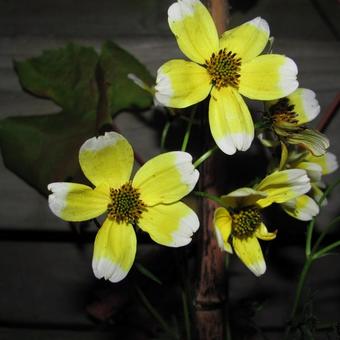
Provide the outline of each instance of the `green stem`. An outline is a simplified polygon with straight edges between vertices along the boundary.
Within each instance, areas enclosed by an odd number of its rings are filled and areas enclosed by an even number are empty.
[[[191,112],[190,117],[185,134],[183,140],[181,148],[181,151],[186,151],[187,146],[190,136],[192,126],[194,118],[196,111],[195,107],[194,107]]]
[[[178,339],[178,335],[172,330],[161,316],[154,308],[146,297],[143,293],[140,288],[136,286],[136,290],[142,301],[147,309],[153,317],[157,320],[164,330],[164,331],[172,336],[176,339]]]
[[[320,206],[330,193],[334,190],[336,186],[340,184],[340,179],[337,180],[333,183],[326,189],[318,203],[319,207]]]
[[[191,340],[191,333],[190,318],[189,314],[188,301],[186,295],[184,291],[182,291],[182,299],[183,309],[184,319],[186,334],[186,340]]]
[[[291,316],[291,320],[294,320],[297,312],[298,306],[299,308],[302,293],[305,283],[307,275],[312,264],[314,259],[314,256],[309,256],[306,261],[305,263],[302,271],[299,278],[298,285],[295,297],[292,311]]]
[[[314,254],[317,250],[319,246],[324,238],[334,225],[336,225],[339,221],[340,223],[340,216],[338,216],[329,224],[327,226],[320,235],[316,242],[315,243],[313,247],[312,251]]]
[[[225,203],[220,197],[210,194],[206,192],[194,191],[193,193],[198,196],[201,197],[203,197],[211,200],[217,203],[221,206],[227,209],[229,209],[228,208]]]
[[[311,254],[311,246],[312,238],[315,222],[315,218],[313,218],[308,224],[307,228],[306,243],[305,250],[306,258],[308,259]]]
[[[200,165],[207,159],[217,150],[218,150],[218,148],[215,144],[215,146],[207,151],[201,156],[193,163],[194,167],[196,168]]]
[[[323,248],[314,254],[313,257],[316,258],[320,257],[332,250],[339,246],[340,246],[340,240],[337,241]]]
[[[160,146],[163,151],[165,148],[165,144],[166,140],[171,124],[172,123],[168,120],[164,126],[162,133],[161,140],[161,144]]]

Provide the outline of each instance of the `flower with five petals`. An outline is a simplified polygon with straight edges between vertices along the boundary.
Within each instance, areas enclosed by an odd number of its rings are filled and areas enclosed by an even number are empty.
[[[179,200],[191,191],[198,181],[199,174],[192,164],[192,158],[190,154],[183,152],[170,152],[159,155],[146,162],[137,172],[134,178],[130,180],[134,159],[132,147],[124,137],[115,132],[110,132],[102,136],[89,139],[81,147],[79,153],[79,160],[81,168],[88,180],[92,183],[93,187],[81,184],[61,182],[48,184],[48,189],[53,192],[49,195],[49,206],[53,213],[67,221],[82,221],[92,219],[106,212],[107,216],[95,239],[92,265],[94,273],[97,278],[104,278],[114,282],[122,280],[128,273],[134,261],[137,245],[134,227],[138,225],[143,231],[147,232],[154,241],[165,246],[176,247],[187,245],[191,240],[192,235],[199,228],[199,223],[196,213]]]
[[[215,209],[214,220],[214,229],[218,244],[221,249],[231,253],[233,252],[232,247],[243,263],[257,276],[263,275],[266,270],[266,266],[262,251],[258,239],[265,240],[273,240],[276,236],[276,232],[268,232],[267,228],[262,218],[261,210],[273,203],[282,203],[304,194],[310,190],[310,182],[304,169],[292,169],[290,170],[277,171],[267,176],[258,184],[251,188],[246,187],[238,189],[228,194],[220,197],[226,206]],[[230,238],[232,241],[232,245],[228,242]]]
[[[241,95],[252,99],[271,100],[283,97],[294,91],[298,85],[296,78],[297,68],[294,61],[282,55],[274,54],[260,55],[267,44],[269,37],[269,28],[266,21],[258,17],[235,28],[224,32],[220,38],[208,9],[198,0],[179,0],[171,5],[168,11],[168,20],[170,28],[177,40],[180,50],[192,61],[187,61],[179,59],[171,60],[162,65],[158,70],[155,91],[156,99],[165,106],[176,108],[184,108],[204,100],[210,93],[209,110],[209,124],[212,135],[219,148],[226,154],[233,154],[238,150],[244,151],[249,148],[254,137],[254,125],[248,108]]]

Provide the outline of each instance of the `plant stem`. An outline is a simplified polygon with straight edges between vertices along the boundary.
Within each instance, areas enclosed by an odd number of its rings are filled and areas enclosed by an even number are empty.
[[[168,120],[165,124],[163,129],[161,137],[161,141],[160,146],[163,151],[165,148],[165,144],[166,140],[171,124],[172,123]]]
[[[324,238],[333,226],[340,222],[340,216],[338,216],[330,223],[327,226],[320,235],[314,245],[312,251],[314,253],[316,252],[319,246]]]
[[[192,192],[197,196],[209,199],[215,202],[221,206],[227,208],[227,207],[224,202],[221,198],[215,195],[205,192],[197,191]]]
[[[207,151],[201,156],[193,163],[194,167],[196,168],[200,165],[206,160],[217,150],[218,150],[218,148],[215,144],[215,146]]]
[[[191,331],[190,320],[188,304],[188,300],[186,295],[184,291],[182,291],[182,298],[183,310],[185,327],[186,335],[186,340],[191,340]]]
[[[340,246],[340,240],[337,241],[323,248],[315,253],[314,256],[316,258],[320,257],[324,255],[330,251],[336,248],[336,247]]]
[[[315,222],[315,218],[313,218],[308,224],[307,228],[306,241],[305,252],[307,260],[311,254],[311,248],[312,236],[314,228]]]
[[[162,327],[166,333],[170,334],[174,339],[178,339],[178,335],[171,329],[162,317],[151,304],[147,298],[138,286],[135,287],[138,294],[144,304],[146,308],[150,313],[159,323]]]
[[[313,263],[314,258],[313,256],[309,256],[305,262],[304,266],[299,278],[298,285],[295,297],[292,311],[291,316],[291,320],[294,320],[295,316],[296,316],[297,310],[300,304],[301,297],[303,289],[305,284],[306,278],[312,263]]]
[[[183,140],[181,148],[181,151],[186,151],[187,146],[190,136],[192,126],[196,111],[196,107],[192,108],[189,121],[187,127]]]

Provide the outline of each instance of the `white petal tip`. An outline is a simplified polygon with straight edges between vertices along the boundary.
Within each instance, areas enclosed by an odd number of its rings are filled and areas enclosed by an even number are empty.
[[[114,283],[118,282],[122,280],[127,276],[128,272],[122,269],[119,265],[112,262],[108,259],[104,258],[100,258],[100,259],[92,261],[92,266],[95,277],[99,279],[104,278],[104,279]]]
[[[281,78],[280,87],[282,90],[282,97],[286,96],[290,94],[297,89],[299,84],[297,80],[298,69],[296,63],[291,59],[287,57],[286,56],[284,64],[281,66],[280,71]]]
[[[192,212],[192,213],[181,219],[178,229],[172,233],[173,242],[168,246],[172,247],[179,247],[184,246],[190,243],[192,239],[193,234],[198,230],[199,226],[199,220],[196,214],[197,213]]]
[[[84,142],[80,149],[80,153],[81,153],[85,151],[97,151],[106,148],[106,147],[115,145],[119,140],[125,140],[125,138],[120,134],[116,132],[112,131],[110,132],[106,132],[105,135],[91,138]]]
[[[251,265],[248,265],[248,267],[252,272],[255,276],[259,277],[265,273],[266,271],[266,265],[265,261],[260,261],[262,262],[258,262]]]

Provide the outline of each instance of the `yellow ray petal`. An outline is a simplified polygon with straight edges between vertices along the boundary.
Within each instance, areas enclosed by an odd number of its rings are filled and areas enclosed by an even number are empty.
[[[232,228],[232,219],[229,213],[226,209],[220,207],[215,210],[214,217],[214,229],[217,241],[219,246],[221,250],[226,250],[229,254],[233,252],[230,244],[228,241]]]
[[[124,223],[119,224],[112,220],[106,219],[104,223],[97,233],[94,245],[94,250],[93,255],[92,266],[94,274],[98,279],[103,278],[112,282],[118,282],[125,278],[129,271],[134,261],[136,252],[136,237],[135,232],[132,226]]]
[[[306,123],[314,119],[320,112],[320,106],[316,98],[315,92],[309,89],[302,88],[298,88],[297,90],[292,93],[287,97],[289,100],[289,104],[294,105],[294,110],[297,114],[298,123],[301,125]]]
[[[181,108],[187,107],[201,101],[207,97],[211,88],[211,79],[206,69],[199,65],[192,62],[181,60],[170,60],[161,66],[158,71],[155,89],[156,90],[155,97],[159,102],[168,107]]]
[[[311,189],[310,181],[305,171],[301,169],[288,169],[290,170],[277,171],[265,177],[254,189],[260,191],[264,192],[268,195],[266,198],[260,199],[256,202],[261,208],[268,206],[274,202],[277,203],[282,203],[301,195],[307,192]]]
[[[228,206],[232,208],[236,208],[250,206],[255,204],[258,200],[267,196],[266,192],[257,191],[251,188],[243,187],[245,188],[240,188],[226,195],[221,196],[221,198],[225,203]]]
[[[255,232],[255,236],[260,239],[263,240],[267,241],[272,240],[276,238],[277,231],[272,232],[268,232],[267,228],[264,223],[261,223],[260,225]]]
[[[305,159],[310,162],[318,164],[321,167],[322,171],[322,175],[326,175],[331,173],[337,170],[338,168],[338,163],[336,155],[332,153],[328,152],[327,153],[323,155],[318,157],[310,154],[307,155]]]
[[[199,0],[179,0],[171,5],[168,11],[168,20],[170,28],[177,40],[180,49],[188,58],[200,64],[204,64],[205,60],[209,59],[212,53],[217,51],[218,47],[218,36],[216,28],[212,18],[206,7]]]
[[[306,195],[301,195],[301,196],[281,204],[282,207],[286,213],[295,218],[304,221],[308,221],[310,220],[319,213],[319,207],[314,200],[310,197]]]
[[[266,269],[266,265],[264,259],[260,245],[256,237],[251,237],[244,239],[240,239],[233,236],[233,246],[236,254],[247,267],[249,269],[257,276],[260,276],[265,273]]]
[[[263,19],[259,17],[247,22],[231,30],[226,31],[222,36],[220,40],[220,48],[226,48],[227,50],[237,54],[237,56],[242,58],[242,62],[248,61],[254,58],[260,54],[263,50],[268,42],[269,34],[269,28],[268,23]]]
[[[107,210],[107,206],[110,201],[109,188],[99,188],[93,189],[85,185],[73,183],[59,182],[55,183],[48,184],[48,188],[52,193],[49,195],[48,200],[49,206],[53,213],[64,220],[69,221],[85,221],[96,217],[102,214]]]
[[[255,58],[248,63],[242,64],[240,76],[239,91],[242,95],[252,99],[269,100],[280,98],[286,96],[292,92],[298,87],[298,83],[296,79],[297,73],[297,67],[294,61],[291,59],[281,55],[269,54],[271,55],[262,55]]]
[[[133,163],[133,151],[131,146],[123,136],[115,132],[108,132],[103,136],[95,137],[88,140],[84,143],[80,149],[79,156],[80,165],[86,177],[96,186],[103,184],[109,185],[111,187],[119,187],[128,181],[131,174]]]
[[[193,189],[197,182],[199,177],[199,172],[193,167],[191,155],[185,152],[177,151],[173,151],[156,156],[144,164],[137,172],[133,180],[133,187],[138,188],[141,195],[140,198],[146,205],[151,206],[160,203],[171,203],[179,200],[186,195]]]
[[[209,122],[212,135],[219,148],[225,153],[230,155],[235,153],[238,150],[244,151],[249,148],[254,137],[254,125],[249,111],[247,106],[242,98],[234,88],[230,87],[225,87],[218,90],[213,87],[209,104]]]
[[[151,238],[156,242],[163,245],[171,247],[177,247],[184,246],[191,242],[191,238],[193,234],[199,227],[199,221],[195,212],[182,202],[177,202],[177,203],[166,205],[160,204],[150,208],[145,212],[143,214],[138,223],[142,230],[149,233]]]

